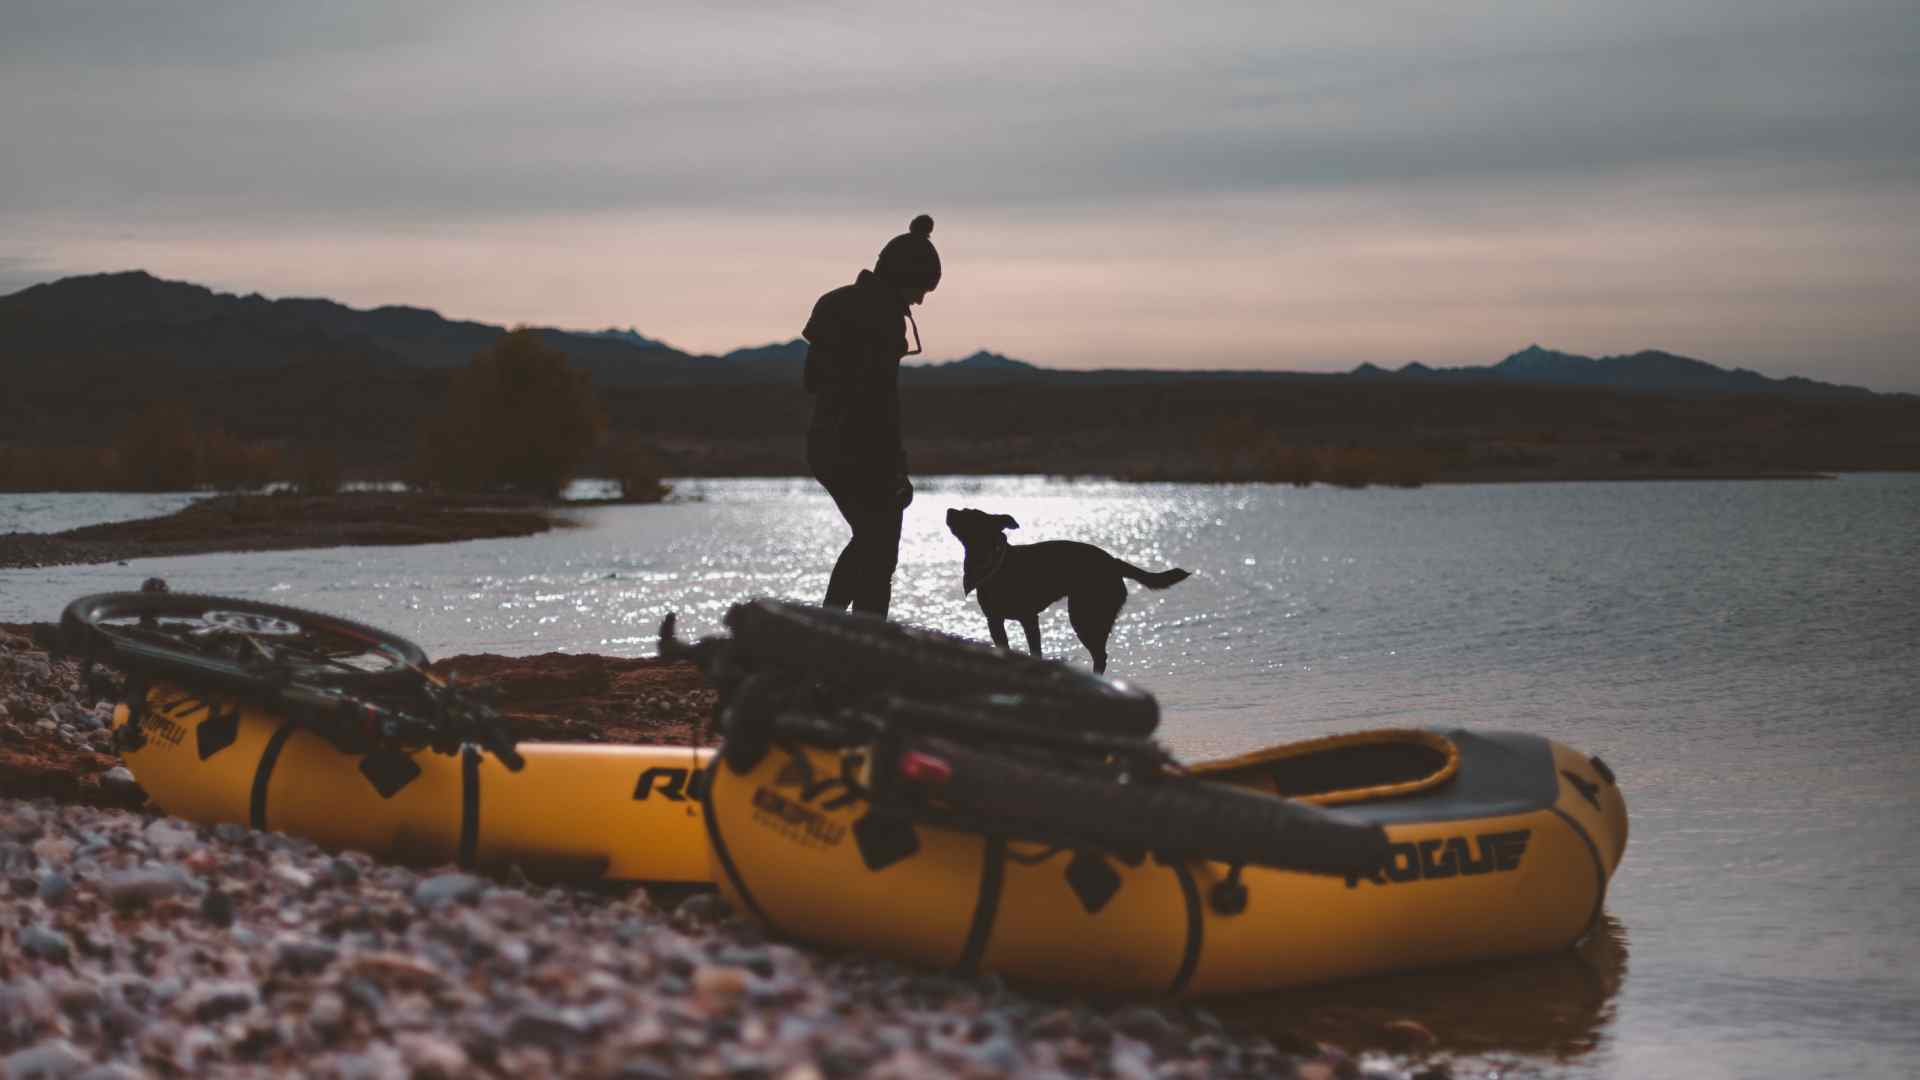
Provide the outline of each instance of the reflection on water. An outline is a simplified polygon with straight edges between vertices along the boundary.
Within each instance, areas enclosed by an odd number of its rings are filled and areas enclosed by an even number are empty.
[[[1615,1016],[1615,1000],[1627,975],[1627,932],[1616,917],[1604,916],[1599,926],[1573,949],[1545,956],[1357,980],[1332,986],[1209,1003],[1229,1023],[1269,1034],[1281,1045],[1329,1041],[1355,1051],[1373,1049],[1402,1053],[1416,1049],[1415,1036],[1392,1025],[1409,1020],[1434,1036],[1433,1050],[1452,1056],[1527,1055],[1567,1064],[1586,1057],[1604,1044]]]

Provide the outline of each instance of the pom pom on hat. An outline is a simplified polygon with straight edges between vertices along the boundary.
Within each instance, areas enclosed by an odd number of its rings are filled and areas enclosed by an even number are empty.
[[[938,286],[941,276],[941,263],[937,252],[929,238],[935,224],[930,215],[920,214],[911,221],[908,232],[895,237],[883,247],[875,266],[875,273],[902,288],[931,290]]]

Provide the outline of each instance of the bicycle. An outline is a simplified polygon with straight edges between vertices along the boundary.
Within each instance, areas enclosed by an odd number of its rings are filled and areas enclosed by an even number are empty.
[[[81,657],[84,677],[100,662],[128,673],[129,722],[114,735],[119,749],[138,750],[146,740],[141,728],[148,684],[156,679],[218,689],[249,698],[321,734],[347,753],[430,750],[452,756],[467,744],[497,757],[510,771],[525,765],[507,721],[477,692],[439,679],[426,670],[427,656],[417,645],[396,635],[337,616],[239,598],[171,592],[156,578],[143,591],[94,594],[74,600],[62,612],[59,635],[63,651]]]
[[[721,761],[737,774],[748,772],[776,746],[800,744],[840,751],[841,775],[828,781],[845,790],[835,801],[863,799],[871,805],[859,833],[863,855],[875,870],[913,850],[915,825],[963,829],[1046,845],[1054,850],[1101,851],[1132,863],[1149,854],[1163,861],[1207,860],[1229,864],[1229,875],[1215,888],[1215,908],[1233,912],[1246,904],[1241,867],[1255,865],[1319,874],[1369,873],[1388,858],[1386,832],[1376,825],[1351,822],[1312,805],[1191,777],[1153,737],[1159,708],[1150,694],[1120,681],[868,616],[772,600],[757,600],[731,607],[724,620],[733,636],[681,642],[670,614],[661,626],[660,655],[694,661],[720,693]]]

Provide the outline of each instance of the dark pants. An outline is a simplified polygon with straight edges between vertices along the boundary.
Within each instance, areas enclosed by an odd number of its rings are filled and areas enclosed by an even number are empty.
[[[892,578],[897,562],[904,510],[895,479],[884,476],[841,473],[815,474],[831,496],[853,533],[832,570],[823,606],[830,608],[846,609],[886,616],[890,602]]]

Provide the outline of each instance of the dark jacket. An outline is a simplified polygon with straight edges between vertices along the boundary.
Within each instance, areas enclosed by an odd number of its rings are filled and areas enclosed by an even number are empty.
[[[868,270],[862,270],[853,284],[837,288],[820,297],[802,334],[808,344],[803,382],[816,401],[808,436],[808,462],[816,476],[860,476],[877,484],[894,484],[906,477],[897,386],[900,359],[908,352],[905,330],[906,305],[894,289]]]

